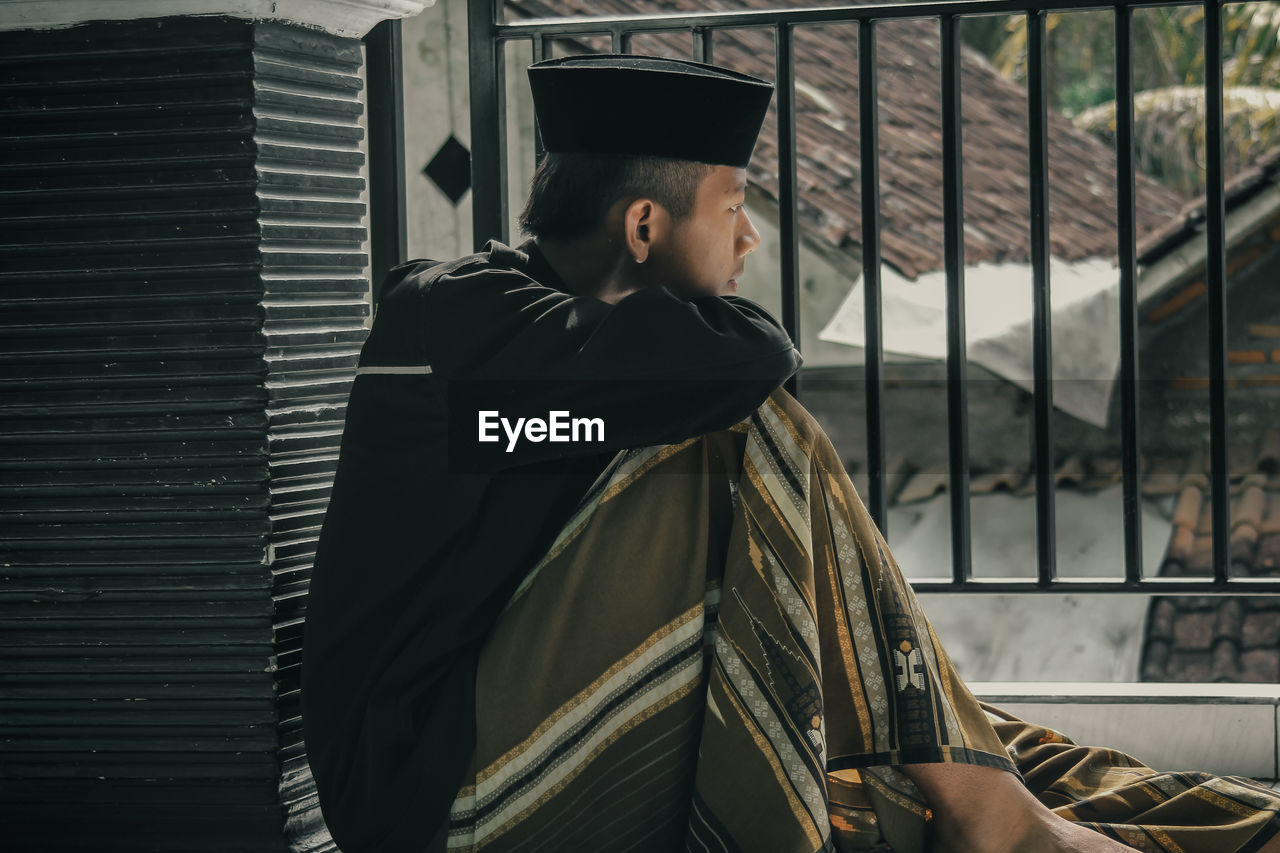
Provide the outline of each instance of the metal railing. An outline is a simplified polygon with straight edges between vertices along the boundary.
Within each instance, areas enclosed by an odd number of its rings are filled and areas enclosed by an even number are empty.
[[[799,26],[857,23],[862,207],[862,258],[865,304],[865,374],[870,513],[882,529],[886,516],[885,444],[882,393],[884,363],[881,309],[876,36],[877,22],[922,19],[940,20],[944,239],[947,325],[947,405],[952,579],[912,582],[917,591],[1221,593],[1280,593],[1280,579],[1229,579],[1229,516],[1227,458],[1226,335],[1221,3],[1205,2],[1204,50],[1207,103],[1207,283],[1210,329],[1210,435],[1213,579],[1142,577],[1138,382],[1139,352],[1136,258],[1132,17],[1137,7],[1192,5],[1169,0],[1118,3],[1113,0],[973,0],[635,16],[521,20],[503,24],[502,0],[469,0],[473,229],[477,249],[491,237],[505,239],[508,226],[504,42],[528,40],[535,61],[547,56],[552,39],[609,36],[614,52],[629,52],[633,34],[691,33],[694,59],[711,63],[717,30],[757,28],[773,30],[776,71],[782,324],[799,341],[798,235],[794,33]],[[1059,579],[1056,568],[1051,365],[1046,57],[1046,12],[1060,10],[1109,10],[1114,13],[1117,122],[1117,185],[1121,363],[1124,577],[1115,581]],[[1038,575],[1032,581],[973,578],[971,557],[967,363],[965,331],[964,230],[961,136],[960,20],[966,15],[1025,15],[1028,35],[1028,119],[1030,182],[1030,236],[1033,294],[1034,452]]]
[[[406,258],[408,243],[403,101],[402,25],[400,20],[394,19],[377,24],[365,37],[369,137],[370,233],[370,262],[374,283],[373,302],[377,304],[382,275]]]

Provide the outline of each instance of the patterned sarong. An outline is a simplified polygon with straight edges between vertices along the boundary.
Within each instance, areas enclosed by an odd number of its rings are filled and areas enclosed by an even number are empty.
[[[525,579],[485,643],[477,674],[477,744],[471,770],[451,812],[449,850],[531,851],[925,851],[931,816],[918,790],[893,765],[932,762],[976,763],[1019,773],[1047,805],[1143,850],[1228,852],[1255,849],[1280,828],[1272,792],[1244,781],[1193,774],[1158,774],[1112,751],[1083,751],[1058,735],[984,709],[961,682],[820,427],[792,397],[779,389],[747,422],[685,443],[625,451],[604,472],[538,566]],[[1214,835],[1177,825],[1220,826]]]

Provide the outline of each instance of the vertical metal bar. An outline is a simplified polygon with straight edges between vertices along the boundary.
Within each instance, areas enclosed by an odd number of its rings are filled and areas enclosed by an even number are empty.
[[[782,324],[798,347],[800,341],[798,299],[798,220],[793,27],[788,23],[779,23],[775,31],[776,59],[775,71],[777,91],[777,139],[779,170],[779,199],[782,301]],[[786,382],[786,389],[793,395],[797,394],[796,375]]]
[[[375,311],[381,296],[381,287],[387,272],[407,257],[407,232],[401,22],[397,19],[381,22],[365,36],[368,87],[370,262]]]
[[[1033,279],[1034,451],[1036,487],[1036,527],[1038,583],[1046,586],[1056,579],[1055,513],[1052,360],[1052,336],[1049,261],[1049,232],[1046,55],[1046,15],[1043,10],[1026,14],[1028,40],[1028,94],[1029,124],[1030,245]]]
[[[536,35],[532,39],[533,64],[550,58],[551,37],[544,35]],[[545,148],[541,137],[539,124],[535,113],[534,120],[535,167],[542,162],[545,154]]]
[[[946,14],[941,18],[944,245],[947,304],[947,387],[950,512],[953,580],[965,584],[971,576],[970,513],[967,406],[967,359],[964,288],[963,183],[962,167],[960,35],[955,16]]]
[[[612,52],[616,54],[624,54],[631,53],[632,33],[619,28],[612,30]]]
[[[869,478],[869,510],[881,533],[887,538],[887,502],[885,474],[884,419],[882,404],[883,345],[882,324],[879,168],[878,153],[878,108],[877,59],[874,20],[863,19],[858,22],[859,44],[859,70],[858,74],[862,220],[862,265],[864,292],[865,351],[864,360],[868,472]]]
[[[1206,275],[1210,340],[1208,358],[1210,384],[1212,545],[1214,581],[1225,585],[1228,578],[1230,525],[1228,485],[1226,363],[1225,233],[1223,139],[1222,0],[1204,0],[1204,16],[1206,111],[1206,228],[1207,244]]]
[[[714,31],[707,28],[698,27],[693,30],[693,44],[694,60],[703,63],[712,64],[714,54],[713,47]]]
[[[1115,11],[1115,60],[1117,139],[1117,212],[1121,355],[1121,384],[1122,404],[1121,421],[1123,488],[1122,508],[1123,520],[1125,581],[1131,585],[1140,583],[1142,576],[1142,538],[1140,504],[1140,466],[1139,353],[1136,264],[1133,65],[1132,56],[1132,7],[1118,6]]]
[[[502,46],[496,38],[496,26],[502,15],[502,0],[468,0],[468,30],[470,77],[471,175],[473,246],[478,252],[492,237],[505,241],[508,222],[505,90]]]

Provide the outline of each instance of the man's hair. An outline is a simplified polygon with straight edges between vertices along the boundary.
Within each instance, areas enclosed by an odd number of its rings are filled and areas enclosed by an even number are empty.
[[[535,171],[529,197],[519,219],[521,230],[527,235],[540,238],[569,239],[585,235],[597,228],[612,205],[621,199],[649,198],[663,206],[676,221],[692,213],[697,187],[714,167],[704,163],[653,157],[575,153],[547,153]]]

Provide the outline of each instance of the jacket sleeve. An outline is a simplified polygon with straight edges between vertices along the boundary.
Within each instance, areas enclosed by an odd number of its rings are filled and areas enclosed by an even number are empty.
[[[662,286],[636,292],[613,304],[544,287],[518,272],[488,268],[468,274],[465,270],[434,282],[425,301],[426,345],[437,378],[449,387],[452,452],[465,452],[475,414],[471,409],[486,405],[506,418],[546,416],[554,410],[603,422],[602,442],[500,441],[501,453],[488,452],[490,470],[552,459],[638,446],[672,443],[730,426],[746,418],[801,365],[801,358],[784,329],[762,307],[744,298],[711,296],[686,301]]]

